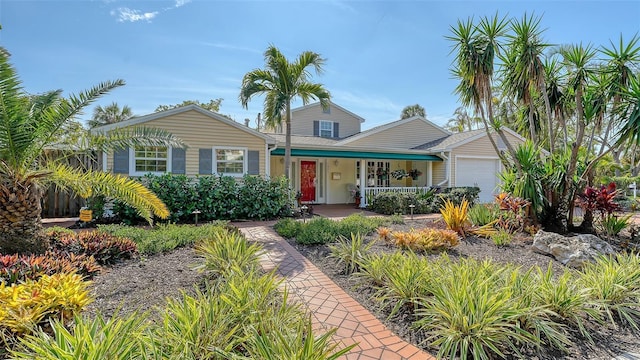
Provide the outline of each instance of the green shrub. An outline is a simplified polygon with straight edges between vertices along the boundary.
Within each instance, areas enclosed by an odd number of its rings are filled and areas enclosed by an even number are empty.
[[[379,226],[388,224],[388,220],[381,217],[367,217],[360,213],[354,213],[337,222],[335,229],[337,232],[334,242],[340,236],[347,238],[353,234],[358,234],[367,235],[373,233]]]
[[[388,270],[390,269],[397,268],[404,260],[404,254],[398,251],[391,254],[368,254],[362,258],[359,271],[354,275],[361,280],[372,284],[376,287],[382,288],[388,281]]]
[[[452,187],[450,188],[444,188],[441,193],[437,193],[434,197],[431,205],[433,209],[439,209],[444,206],[446,201],[451,201],[455,205],[460,205],[465,198],[471,206],[478,202],[480,189],[477,187]]]
[[[375,242],[366,242],[364,236],[359,233],[352,233],[350,239],[341,236],[337,244],[329,246],[331,252],[330,257],[336,259],[338,265],[343,266],[345,273],[350,274],[359,270],[360,264],[367,255],[374,243]]]
[[[128,238],[137,244],[139,252],[143,254],[153,254],[171,250],[183,246],[192,244],[204,239],[214,237],[216,233],[230,230],[226,222],[215,222],[208,224],[204,224],[200,226],[167,224],[161,224],[149,229],[118,225],[99,225],[98,230],[115,236]]]
[[[183,175],[164,174],[159,176],[149,174],[142,177],[140,181],[151,189],[167,206],[170,212],[169,222],[193,222],[195,218],[193,211],[200,210],[199,220],[205,221],[239,219],[269,219],[290,214],[291,204],[291,196],[287,181],[283,177],[274,179],[246,175],[241,180],[228,176],[201,176],[193,179]],[[114,212],[121,221],[126,224],[135,224],[142,221],[134,209],[119,202],[114,203]]]
[[[474,225],[480,227],[489,224],[494,221],[500,217],[500,209],[494,204],[476,204],[469,208],[468,213],[468,218],[470,222]]]
[[[405,224],[404,216],[400,214],[394,214],[390,216],[389,219],[392,224]]]
[[[387,215],[396,214],[404,214],[408,211],[404,207],[404,201],[402,193],[392,192],[381,192],[374,197],[373,202],[370,206],[373,211],[378,213]]]
[[[325,244],[331,242],[336,241],[338,234],[337,228],[338,224],[334,221],[326,218],[318,217],[312,219],[308,222],[303,224],[296,237],[296,243],[311,245],[314,244]]]
[[[302,227],[302,223],[291,218],[283,218],[278,221],[274,226],[274,230],[281,236],[288,239],[296,237]]]

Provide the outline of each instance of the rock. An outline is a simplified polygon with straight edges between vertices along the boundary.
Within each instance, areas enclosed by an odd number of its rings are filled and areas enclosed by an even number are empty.
[[[577,268],[581,268],[585,263],[593,261],[597,256],[604,255],[616,253],[610,244],[591,234],[582,234],[570,237],[566,237],[559,234],[547,232],[540,230],[534,237],[531,249],[536,252],[547,255],[551,255],[558,261],[567,266]]]

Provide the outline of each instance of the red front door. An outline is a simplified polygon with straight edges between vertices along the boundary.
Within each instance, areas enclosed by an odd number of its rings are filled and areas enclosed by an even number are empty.
[[[301,161],[301,165],[300,168],[301,172],[300,181],[301,192],[302,194],[301,201],[306,202],[315,202],[316,198],[316,161]]]

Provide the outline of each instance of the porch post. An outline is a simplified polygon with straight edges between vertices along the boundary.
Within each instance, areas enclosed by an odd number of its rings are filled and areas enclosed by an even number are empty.
[[[367,173],[366,171],[367,163],[364,159],[360,159],[360,167],[359,172],[360,172],[359,176],[360,180],[359,188],[361,201],[360,202],[360,206],[361,208],[365,208],[367,206],[366,202],[365,191],[365,187],[367,183],[366,175]]]
[[[426,185],[430,187],[431,185],[432,187],[432,164],[434,164],[430,161],[428,161],[427,164],[427,172],[426,176],[427,181]]]

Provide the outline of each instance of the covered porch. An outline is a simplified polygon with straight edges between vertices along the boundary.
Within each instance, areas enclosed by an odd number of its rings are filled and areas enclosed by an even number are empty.
[[[418,150],[399,150],[395,151],[387,149],[383,151],[356,149],[309,149],[294,147],[292,151],[291,166],[291,179],[294,189],[299,192],[302,202],[318,204],[341,204],[354,203],[359,194],[360,207],[366,207],[376,194],[383,191],[416,192],[431,186],[441,185],[448,180],[446,176],[446,162],[441,157]],[[270,153],[270,176],[279,176],[284,174],[284,148],[275,148]]]

